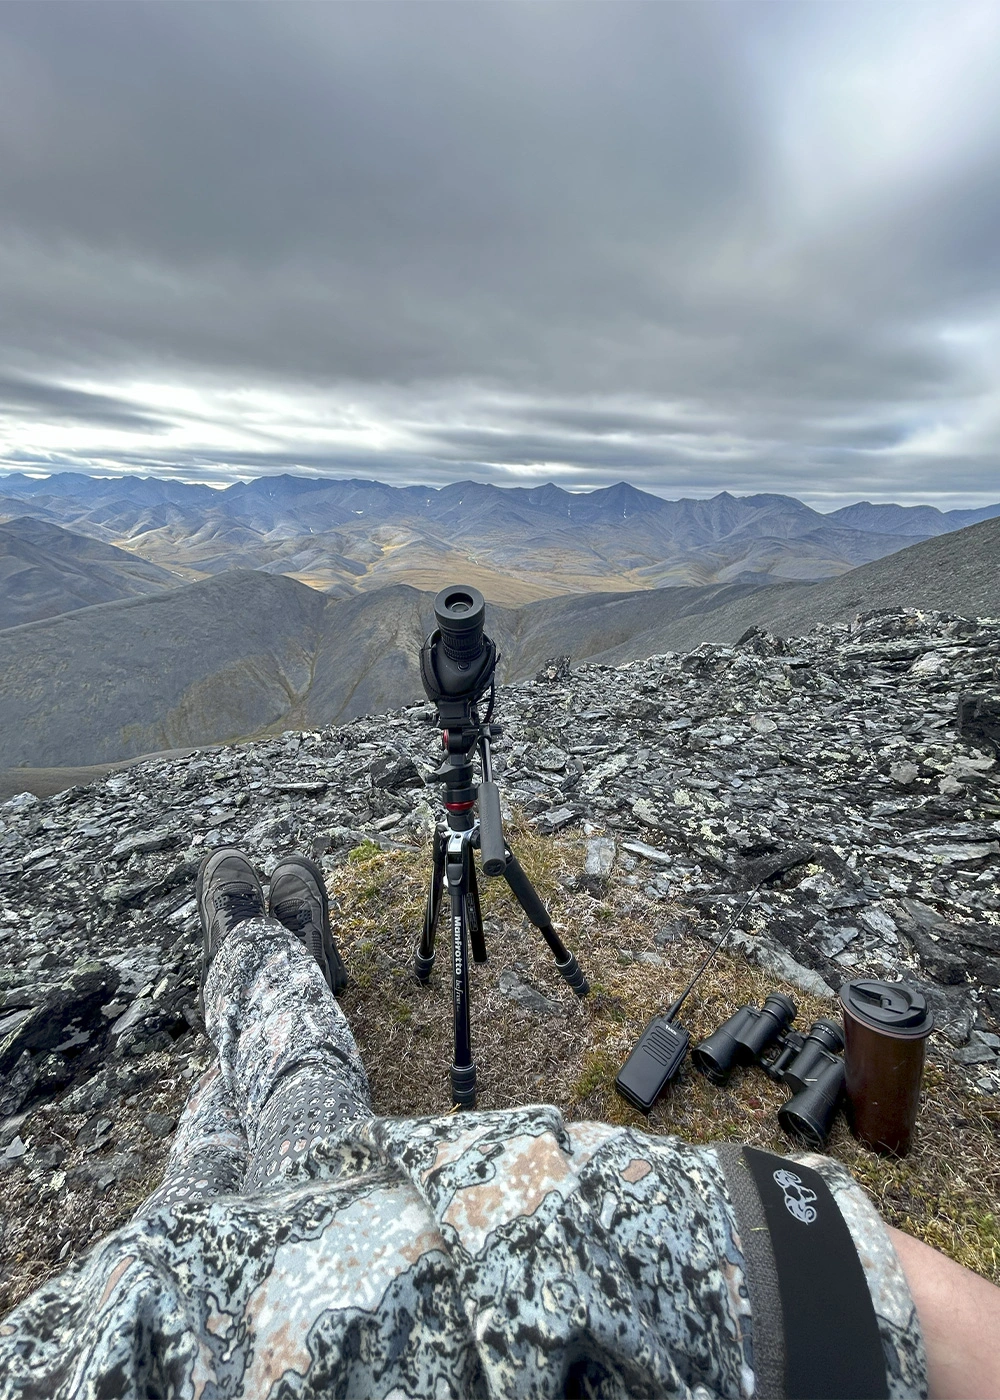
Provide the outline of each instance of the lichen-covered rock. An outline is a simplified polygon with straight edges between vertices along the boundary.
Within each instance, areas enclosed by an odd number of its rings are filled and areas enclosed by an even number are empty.
[[[957,715],[957,731],[966,743],[981,749],[995,757],[1000,757],[1000,695],[962,694],[958,696]]]

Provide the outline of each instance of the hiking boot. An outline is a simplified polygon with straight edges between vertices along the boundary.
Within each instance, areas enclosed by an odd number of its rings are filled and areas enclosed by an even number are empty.
[[[303,856],[292,856],[279,862],[271,876],[268,900],[268,913],[295,934],[317,961],[329,986],[335,994],[347,986],[348,978],[331,933],[328,896],[322,871],[315,863]]]
[[[203,947],[201,981],[202,1009],[204,987],[209,968],[224,940],[235,926],[248,918],[265,917],[265,902],[261,884],[251,864],[244,854],[234,848],[222,848],[207,855],[201,863],[196,883],[196,898],[203,931]]]

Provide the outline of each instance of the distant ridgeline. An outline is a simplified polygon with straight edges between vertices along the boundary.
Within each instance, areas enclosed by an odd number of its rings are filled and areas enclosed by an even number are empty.
[[[516,605],[561,593],[829,579],[914,543],[999,515],[1000,507],[942,513],[932,508],[859,503],[824,516],[791,497],[770,494],[667,501],[624,484],[581,494],[551,486],[512,489],[464,481],[438,489],[288,476],[264,477],[221,490],[155,478],[96,478],[67,472],[38,480],[14,473],[0,478],[0,520],[14,521],[0,544],[4,578],[16,571],[20,614],[13,614],[0,591],[7,626],[139,591],[140,578],[122,579],[123,559],[86,553],[82,545],[29,526],[26,516],[136,555],[171,574],[146,578],[151,592],[175,575],[188,582],[242,567],[286,574],[339,597],[391,583],[406,583],[429,592],[457,576],[476,584],[497,604]],[[103,566],[97,592],[91,578]]]
[[[185,491],[211,507],[234,512],[242,499],[247,517],[260,505],[258,525],[289,530],[301,514],[321,519],[320,505],[338,496],[350,503],[335,510],[363,513],[385,497],[375,535],[403,499],[459,519],[580,511],[588,520],[616,510],[625,520],[592,528],[625,536],[645,520],[688,518],[691,531],[730,528],[728,539],[753,533],[747,521],[785,512],[823,520],[798,502],[775,496],[672,504],[624,487],[577,497],[551,487],[521,492],[469,485],[436,492],[278,477],[219,492],[170,482],[61,476],[43,483],[8,477],[2,485],[24,490],[33,511],[80,500],[71,492],[91,489],[117,503],[119,531],[138,521],[127,550],[23,513],[0,529],[0,619],[9,625],[0,630],[0,769],[76,767],[377,714],[421,699],[417,649],[432,625],[432,594],[449,576],[429,569],[425,589],[394,582],[392,572],[366,575],[361,591],[324,592],[284,575],[278,565],[226,570],[186,583],[194,570],[175,563],[170,571],[135,552],[157,530],[180,529]],[[511,607],[487,587],[489,630],[501,647],[500,679],[531,677],[553,655],[612,665],[669,651],[687,652],[704,642],[733,643],[752,626],[788,636],[880,607],[937,609],[969,618],[1000,616],[1000,515],[920,542],[825,581],[783,583],[740,575],[735,581],[562,594]],[[264,537],[233,517],[226,527],[233,537]],[[476,565],[460,558],[453,576],[474,581]],[[849,509],[871,524],[870,513],[901,508],[857,506]],[[86,526],[94,530],[102,508],[92,500]],[[566,534],[578,537],[583,527],[574,519]],[[137,499],[127,510],[114,491]],[[877,534],[847,531],[877,543]]]

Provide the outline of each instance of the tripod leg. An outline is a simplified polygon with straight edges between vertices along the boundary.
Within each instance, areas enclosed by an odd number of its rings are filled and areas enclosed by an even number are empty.
[[[414,959],[414,969],[417,980],[424,984],[428,981],[434,962],[434,949],[435,931],[440,909],[444,877],[445,854],[447,839],[443,832],[435,830],[432,851],[432,875],[426,904],[423,928]]]
[[[468,907],[468,927],[473,959],[478,964],[487,963],[487,951],[485,943],[481,908],[475,864],[471,848],[467,846],[469,896]]]
[[[452,928],[452,958],[455,1049],[451,1076],[453,1105],[463,1108],[474,1107],[476,1100],[476,1067],[472,1057],[471,1042],[467,933],[470,898],[470,852],[464,842],[460,850],[447,852],[445,870],[448,885]]]
[[[574,956],[561,941],[552,926],[550,917],[537,893],[513,853],[509,851],[504,876],[515,897],[529,919],[539,930],[553,954],[557,968],[577,996],[582,997],[589,993],[589,985]]]

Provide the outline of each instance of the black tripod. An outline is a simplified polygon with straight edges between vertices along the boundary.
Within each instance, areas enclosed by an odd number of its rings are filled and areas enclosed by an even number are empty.
[[[465,587],[441,590],[434,602],[438,625],[421,650],[422,681],[429,698],[436,704],[447,757],[430,779],[445,784],[446,825],[438,826],[433,841],[433,866],[422,931],[413,966],[419,982],[427,983],[435,960],[434,941],[445,883],[450,902],[455,1049],[451,1073],[453,1105],[471,1109],[476,1102],[476,1068],[471,1049],[468,952],[478,964],[488,961],[473,852],[480,849],[483,872],[489,877],[503,876],[530,921],[538,928],[554,957],[558,969],[578,997],[588,994],[589,986],[574,957],[556,934],[546,909],[506,841],[503,830],[498,788],[493,779],[490,742],[501,735],[501,726],[492,723],[496,647],[483,633],[485,601],[477,589]],[[486,718],[480,721],[477,703],[489,689],[490,697]],[[473,757],[479,751],[483,782],[475,786]]]

